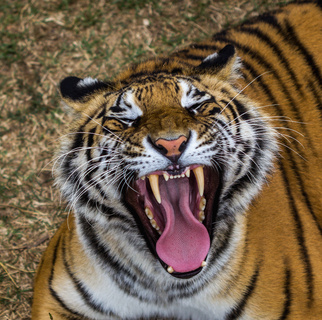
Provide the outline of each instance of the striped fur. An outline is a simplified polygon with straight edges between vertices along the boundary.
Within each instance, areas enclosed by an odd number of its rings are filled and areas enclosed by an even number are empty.
[[[56,167],[57,184],[73,211],[51,241],[41,261],[35,281],[32,319],[117,319],[131,320],[146,319],[183,319],[204,320],[225,319],[322,319],[322,313],[322,171],[321,123],[322,87],[322,14],[318,1],[287,5],[276,12],[261,16],[236,28],[221,32],[208,41],[192,45],[169,56],[145,61],[126,70],[109,83],[91,79],[66,78],[61,85],[62,100],[73,109],[75,117],[62,141]],[[155,242],[159,237],[157,230],[153,229],[139,204],[143,201],[139,190],[149,183],[139,179],[155,172],[168,172],[174,163],[181,168],[203,166],[205,174],[205,197],[207,201],[204,224],[209,232],[210,248],[205,259],[208,264],[192,274],[184,272],[169,274],[161,261]],[[185,138],[176,157],[168,155],[158,141],[179,141],[180,136]],[[148,198],[156,206],[157,202]]]

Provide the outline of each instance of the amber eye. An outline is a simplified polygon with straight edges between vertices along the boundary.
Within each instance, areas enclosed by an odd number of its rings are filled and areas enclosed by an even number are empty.
[[[128,126],[132,126],[132,124],[137,120],[122,118],[118,118],[117,120],[124,124]]]
[[[202,106],[203,103],[195,103],[197,104],[193,104],[193,105],[188,107],[188,108],[185,109],[189,110],[187,111],[193,114],[196,114],[198,109]]]
[[[200,108],[210,103],[214,103],[216,102],[215,99],[209,99],[198,103],[196,103],[188,107],[185,108],[187,109],[189,113],[194,114],[194,115],[201,111]]]
[[[120,118],[117,118],[118,121],[122,123],[125,127],[131,127],[135,126],[134,127],[138,125],[140,118],[140,117],[135,118],[137,119]]]

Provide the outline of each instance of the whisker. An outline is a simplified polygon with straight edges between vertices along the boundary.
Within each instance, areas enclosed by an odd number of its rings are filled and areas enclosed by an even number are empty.
[[[107,131],[117,138],[119,142],[123,142],[123,141],[120,137],[110,130],[105,127],[104,127],[98,122],[87,114],[83,112],[83,114],[93,121],[94,122],[100,126],[105,130]]]
[[[220,114],[224,111],[227,106],[236,98],[248,87],[255,81],[261,77],[266,74],[271,73],[271,71],[266,71],[268,72],[265,72],[261,74],[256,77],[245,86],[244,87],[244,88],[235,95],[225,106],[220,112]]]

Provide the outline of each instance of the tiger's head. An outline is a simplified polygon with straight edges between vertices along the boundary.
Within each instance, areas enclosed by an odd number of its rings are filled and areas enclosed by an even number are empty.
[[[68,77],[61,82],[60,90],[63,101],[74,110],[74,119],[62,144],[57,169],[58,182],[63,193],[78,214],[94,219],[118,213],[136,221],[138,232],[144,236],[151,252],[171,274],[177,277],[191,277],[201,270],[209,256],[213,254],[235,216],[244,212],[251,201],[259,191],[271,167],[276,150],[275,133],[256,105],[241,93],[234,85],[239,73],[240,62],[232,46],[227,46],[220,51],[207,57],[198,66],[191,66],[177,59],[157,59],[144,62],[124,72],[112,82],[103,82],[90,78]]]

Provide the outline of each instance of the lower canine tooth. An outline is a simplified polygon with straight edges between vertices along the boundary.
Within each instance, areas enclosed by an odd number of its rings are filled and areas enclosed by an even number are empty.
[[[193,170],[194,173],[196,178],[199,191],[200,196],[203,196],[204,190],[204,176],[203,167],[200,166],[194,169]]]
[[[151,188],[155,198],[160,205],[161,203],[161,197],[159,187],[159,176],[155,174],[151,174],[150,176],[149,174],[149,179]]]
[[[202,267],[206,266],[207,264],[207,262],[206,261],[202,261],[201,266]]]
[[[170,274],[174,272],[174,270],[170,265],[167,269],[168,273],[170,273]]]

